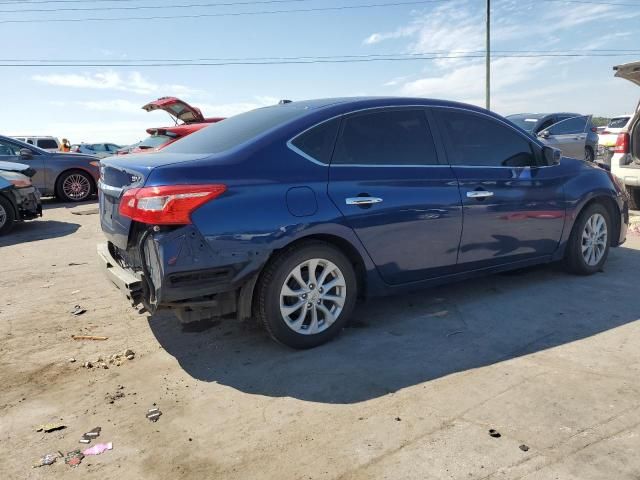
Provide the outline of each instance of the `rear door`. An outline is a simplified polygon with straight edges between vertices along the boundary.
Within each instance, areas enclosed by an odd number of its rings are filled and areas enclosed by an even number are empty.
[[[449,273],[455,266],[462,227],[461,202],[457,182],[451,166],[439,162],[439,155],[426,109],[422,107],[399,107],[369,110],[348,115],[343,119],[329,170],[329,195],[359,238],[374,262],[383,280],[389,284],[399,284],[421,280]]]
[[[448,159],[459,182],[463,208],[463,229],[458,258],[459,269],[466,271],[549,255],[557,249],[564,223],[564,199],[563,186],[567,178],[558,166],[538,167],[537,147],[530,138],[507,123],[487,115],[458,108],[438,108],[436,112],[439,130],[444,138]]]
[[[585,159],[585,147],[587,136],[587,130],[590,123],[590,116],[578,116],[558,122],[541,132],[540,137],[543,142],[554,148],[560,149],[563,155],[578,159]]]

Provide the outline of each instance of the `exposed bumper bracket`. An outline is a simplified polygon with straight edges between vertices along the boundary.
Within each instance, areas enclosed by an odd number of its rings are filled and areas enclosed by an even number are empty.
[[[130,301],[133,307],[142,302],[143,292],[142,281],[131,272],[121,267],[113,257],[110,252],[107,243],[102,243],[97,245],[97,252],[103,266],[103,270],[107,278],[120,290],[121,290]]]

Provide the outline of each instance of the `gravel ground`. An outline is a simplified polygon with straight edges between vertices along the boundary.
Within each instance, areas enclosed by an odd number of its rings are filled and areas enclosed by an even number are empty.
[[[336,341],[311,351],[297,352],[275,344],[254,324],[226,320],[183,327],[169,315],[140,316],[101,275],[94,248],[101,239],[95,203],[73,207],[48,201],[43,219],[23,224],[0,242],[0,479],[48,478],[119,479],[385,479],[640,479],[640,296],[634,295],[640,266],[640,233],[633,231],[624,247],[613,250],[603,273],[587,278],[567,275],[556,266],[544,266],[359,305],[353,324]],[[99,442],[113,442],[113,449],[98,456],[88,456],[74,469],[59,458],[54,465],[32,468],[43,454],[86,448],[78,439],[93,427],[101,427]],[[61,422],[67,428],[47,433],[35,431],[39,424]],[[163,414],[154,424],[144,414],[156,405]],[[106,336],[107,340],[73,340],[72,335]],[[129,349],[135,353],[109,364],[110,357]],[[76,304],[87,310],[81,315],[70,314]]]

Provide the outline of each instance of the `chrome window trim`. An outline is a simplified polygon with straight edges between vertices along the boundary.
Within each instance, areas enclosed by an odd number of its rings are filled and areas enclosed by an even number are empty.
[[[488,166],[454,165],[449,162],[429,165],[403,165],[387,164],[379,165],[357,164],[340,164],[324,163],[310,156],[293,145],[293,141],[310,130],[316,127],[332,120],[350,115],[373,110],[378,110],[390,108],[413,108],[436,109],[446,109],[479,115],[498,122],[513,131],[524,139],[541,147],[546,146],[541,144],[535,139],[524,134],[510,123],[483,112],[455,106],[431,105],[409,104],[411,105],[392,105],[369,107],[342,113],[321,121],[309,127],[291,138],[286,142],[286,146],[291,150],[314,164],[325,167],[387,168],[391,167],[396,168],[426,168],[441,167],[506,169],[523,168],[533,168],[530,166],[521,167],[499,166]],[[540,165],[534,168],[549,168],[559,165]]]

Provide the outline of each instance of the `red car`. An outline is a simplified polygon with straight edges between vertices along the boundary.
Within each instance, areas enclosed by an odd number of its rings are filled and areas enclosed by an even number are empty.
[[[149,128],[146,131],[150,136],[141,142],[130,147],[116,152],[120,155],[131,153],[148,153],[157,151],[176,141],[177,140],[205,127],[211,123],[215,123],[224,119],[224,117],[212,117],[206,118],[198,108],[194,107],[179,99],[174,97],[162,97],[141,107],[148,112],[156,110],[164,110],[171,116],[176,124],[170,127]]]

